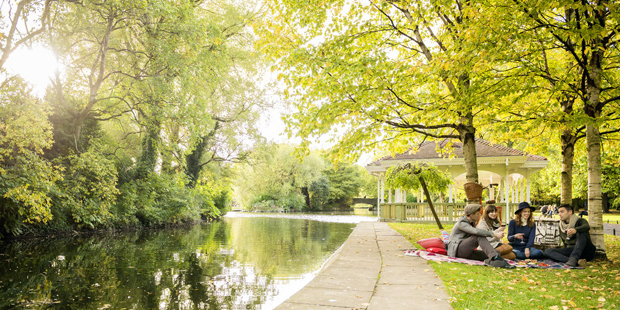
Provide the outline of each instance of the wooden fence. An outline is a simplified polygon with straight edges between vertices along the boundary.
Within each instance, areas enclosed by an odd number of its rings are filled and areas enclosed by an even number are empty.
[[[381,221],[414,222],[418,222],[422,223],[427,222],[435,222],[435,220],[428,204],[426,203],[380,203],[380,217]],[[436,212],[439,218],[442,223],[454,223],[459,217],[463,215],[463,210],[466,204],[464,203],[433,203]],[[508,221],[511,219],[514,212],[518,207],[518,203],[511,203],[509,206],[509,216]],[[507,223],[503,218],[504,214],[503,208],[507,207],[505,203],[496,204],[497,208],[502,210],[500,213],[502,217],[502,222]]]

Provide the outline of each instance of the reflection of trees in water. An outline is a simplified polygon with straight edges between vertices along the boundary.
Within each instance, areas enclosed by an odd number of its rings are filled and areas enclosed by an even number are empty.
[[[327,226],[318,229],[316,224],[292,224],[284,222],[269,229],[274,223],[263,222],[256,224],[252,220],[238,223],[215,222],[209,225],[198,225],[193,227],[128,233],[113,235],[69,238],[9,243],[0,254],[0,309],[188,309],[259,309],[266,299],[276,296],[279,290],[273,275],[286,273],[298,275],[288,265],[301,265],[312,262],[308,252],[320,251],[315,260],[320,261],[327,248],[335,248],[337,242],[325,230],[329,230]],[[275,239],[259,240],[270,234],[281,235]],[[279,269],[278,264],[285,261],[285,270]],[[230,238],[233,232],[243,234],[234,236],[235,242]],[[346,232],[350,232],[350,225],[345,225]],[[340,245],[346,235],[338,240]],[[289,255],[302,255],[297,258]]]

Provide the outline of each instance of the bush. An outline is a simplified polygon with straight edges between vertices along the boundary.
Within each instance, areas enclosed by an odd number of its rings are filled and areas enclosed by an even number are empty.
[[[114,204],[119,191],[116,187],[117,181],[117,172],[113,162],[104,157],[103,155],[95,151],[89,151],[76,156],[71,156],[68,158],[69,162],[69,166],[66,171],[64,181],[60,183],[60,188],[64,189],[65,193],[65,199],[64,203],[66,211],[78,228],[82,228],[87,227],[92,228],[105,226],[108,221],[112,219],[112,215],[109,210]]]

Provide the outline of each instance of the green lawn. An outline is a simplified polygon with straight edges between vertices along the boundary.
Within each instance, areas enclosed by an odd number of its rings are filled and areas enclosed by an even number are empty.
[[[605,235],[605,239],[609,261],[603,262],[589,262],[585,270],[530,269],[522,268],[508,270],[483,266],[472,266],[463,264],[430,262],[433,268],[444,282],[447,292],[451,297],[451,304],[456,309],[616,309],[620,308],[620,237]],[[434,224],[389,223],[390,226],[402,234],[414,245],[417,240],[440,236],[440,231]],[[449,232],[452,227],[448,224],[445,230]]]

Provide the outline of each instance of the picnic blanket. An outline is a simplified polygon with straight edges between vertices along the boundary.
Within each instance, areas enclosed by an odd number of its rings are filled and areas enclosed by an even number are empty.
[[[426,260],[442,262],[450,262],[484,266],[485,265],[483,261],[472,260],[461,258],[456,258],[429,252],[422,250],[406,250],[404,255],[411,256],[417,256]],[[535,262],[524,260],[505,260],[511,265],[522,268],[561,269],[584,269],[581,267],[572,267],[565,264],[548,259],[539,259]]]

